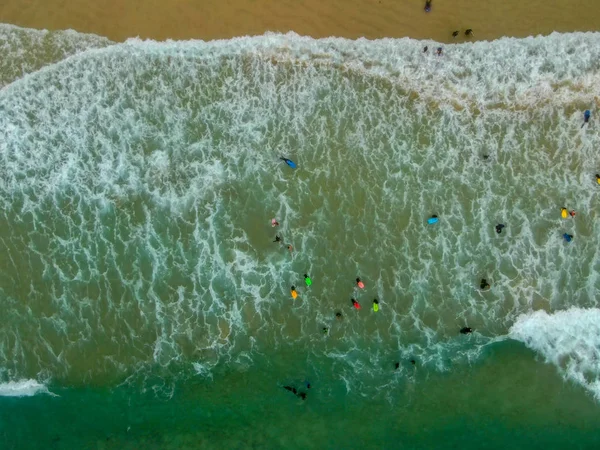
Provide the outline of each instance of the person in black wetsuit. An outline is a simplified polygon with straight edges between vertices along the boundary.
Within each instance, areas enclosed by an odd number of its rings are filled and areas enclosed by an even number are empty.
[[[505,225],[503,224],[497,224],[495,227],[495,229],[498,235],[499,234],[501,233],[503,228],[505,228]]]
[[[482,290],[486,290],[490,289],[491,286],[490,285],[487,281],[486,279],[482,278],[480,284],[480,289]]]
[[[464,327],[460,329],[460,333],[463,334],[469,334],[473,332],[472,328],[468,327]]]

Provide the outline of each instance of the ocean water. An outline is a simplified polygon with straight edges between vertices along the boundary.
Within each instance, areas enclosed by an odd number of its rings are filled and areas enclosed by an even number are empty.
[[[444,46],[441,57],[434,53],[437,43],[404,39],[368,40],[312,39],[289,33],[223,41],[155,42],[132,39],[120,44],[74,32],[45,32],[2,25],[0,29],[0,413],[0,447],[5,448],[580,448],[600,447],[600,349],[598,183],[600,140],[597,123],[600,91],[600,33],[579,33]],[[288,168],[278,157],[294,159],[299,168]],[[575,217],[561,218],[562,207],[577,211]],[[592,110],[592,122],[582,127],[585,109]],[[478,289],[481,277],[492,283],[489,291]],[[306,395],[305,401],[282,387],[287,385]],[[426,224],[432,213],[440,217],[437,225]],[[474,330],[469,336],[458,333],[466,325]],[[500,235],[494,231],[498,222],[507,225]],[[571,243],[563,242],[563,232],[575,236]],[[381,310],[370,309],[376,297]],[[352,309],[352,297],[363,307]]]

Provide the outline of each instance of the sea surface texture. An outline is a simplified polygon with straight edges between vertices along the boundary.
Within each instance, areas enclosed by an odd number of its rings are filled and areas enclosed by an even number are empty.
[[[120,44],[74,32],[47,32],[0,25],[0,447],[5,448],[300,448],[582,448],[600,448],[599,186],[595,176],[600,170],[600,33],[577,33],[442,46],[432,41],[313,39],[290,33],[219,41],[157,42],[132,39]],[[298,168],[288,167],[279,156],[293,160]],[[584,110],[591,110],[590,122],[584,125]],[[480,290],[482,277],[492,288]],[[560,216],[563,207],[575,215]]]

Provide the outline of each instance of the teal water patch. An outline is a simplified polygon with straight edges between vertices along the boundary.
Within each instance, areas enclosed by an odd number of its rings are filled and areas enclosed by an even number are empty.
[[[516,343],[503,343],[490,349],[485,360],[468,369],[460,368],[453,374],[426,373],[392,391],[398,402],[395,406],[365,398],[351,398],[333,384],[322,385],[314,380],[306,400],[302,401],[277,385],[282,381],[270,370],[224,373],[213,381],[191,380],[178,387],[170,399],[158,398],[153,391],[143,392],[139,386],[108,388],[55,389],[59,397],[0,398],[0,432],[2,448],[28,448],[169,449],[267,448],[325,449],[366,447],[413,449],[442,448],[489,449],[568,448],[595,449],[600,442],[599,422],[596,403],[579,388],[562,382],[551,366],[543,366],[533,360],[533,354]],[[335,401],[321,399],[322,390],[336,389]],[[305,380],[287,379],[286,383],[300,387]]]
[[[310,436],[320,436],[325,447],[352,447],[360,438],[388,448],[403,434],[410,446],[429,445],[454,428],[458,443],[466,434],[498,436],[514,428],[530,439],[532,434],[515,420],[497,416],[490,404],[513,412],[520,408],[535,411],[528,426],[546,442],[558,442],[558,418],[546,413],[526,382],[503,404],[499,389],[523,371],[531,384],[535,365],[519,344],[501,358],[492,350],[511,337],[543,355],[548,394],[565,411],[583,404],[582,424],[597,407],[579,388],[563,383],[556,373],[598,395],[597,340],[594,325],[597,314],[597,150],[600,140],[594,125],[600,65],[600,34],[587,33],[447,46],[443,57],[422,52],[423,42],[410,40],[352,41],[341,39],[314,40],[290,34],[212,42],[139,42],[86,50],[11,82],[0,91],[0,306],[0,400],[13,408],[68,408],[74,403],[94,399],[117,445],[130,445],[121,424],[141,418],[144,430],[156,429],[159,442],[171,442],[177,407],[184,411],[182,427],[205,418],[190,405],[194,402],[210,411],[218,430],[233,422],[231,446],[209,433],[196,438],[230,447],[256,423],[256,447],[275,440],[282,446],[310,448]],[[566,435],[596,439],[592,427],[565,424]],[[52,446],[92,445],[65,434]],[[306,401],[282,387],[299,390],[308,379],[313,385]],[[11,445],[24,446],[25,431],[5,434]],[[307,433],[278,435],[296,419]],[[132,441],[153,443],[131,424]],[[127,417],[113,413],[129,401],[135,402]],[[584,108],[593,110],[592,126],[582,126]],[[575,217],[560,218],[562,206],[577,211]],[[86,439],[105,439],[97,427]],[[279,157],[292,158],[298,168],[288,167]],[[270,401],[284,409],[268,415]],[[483,277],[492,285],[490,290],[478,289]],[[160,415],[166,416],[163,429],[153,425]],[[571,243],[562,242],[563,232],[575,235]],[[465,417],[479,425],[461,427]],[[431,429],[431,441],[418,430]],[[440,222],[426,224],[434,213]],[[376,297],[380,311],[370,308]]]

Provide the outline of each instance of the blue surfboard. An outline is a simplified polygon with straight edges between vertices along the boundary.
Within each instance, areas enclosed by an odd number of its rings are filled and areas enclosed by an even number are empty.
[[[434,224],[438,222],[440,220],[436,217],[429,217],[431,218],[427,219],[428,224]]]
[[[279,158],[284,161],[288,166],[294,169],[296,169],[297,168],[296,163],[295,163],[291,160],[287,158],[281,157]]]

